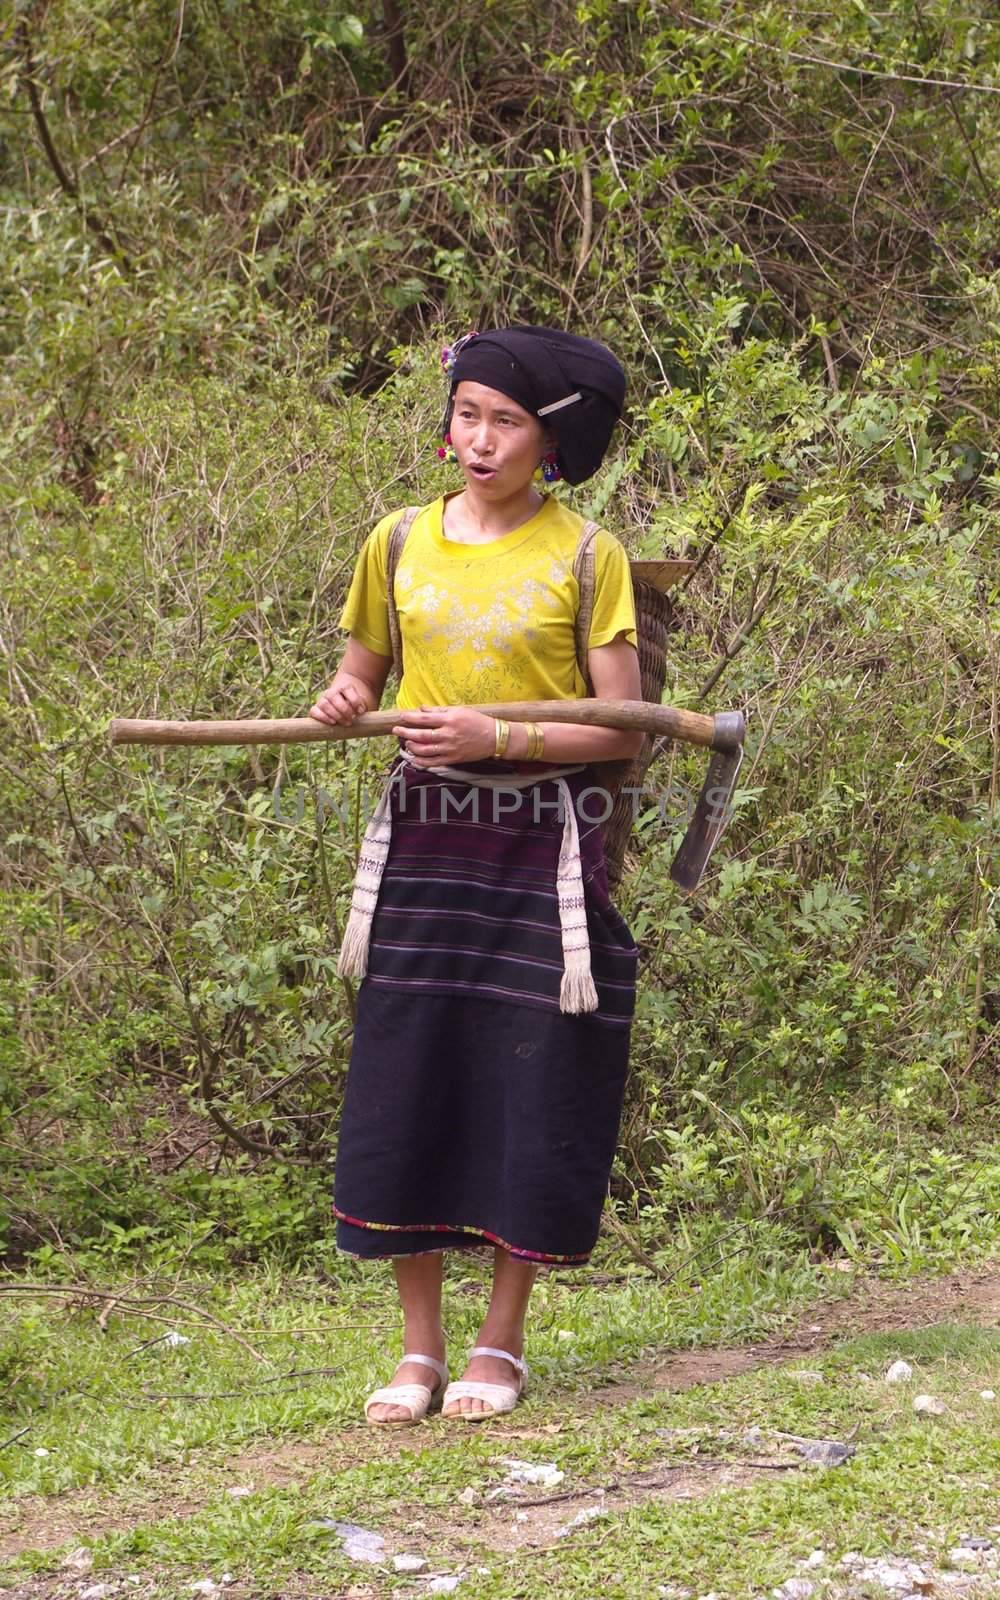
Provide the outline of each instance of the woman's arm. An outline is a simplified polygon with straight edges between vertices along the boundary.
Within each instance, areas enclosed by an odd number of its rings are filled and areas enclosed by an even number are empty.
[[[538,723],[546,735],[546,752],[543,762],[617,762],[639,754],[645,733],[630,733],[622,728],[574,728],[573,723],[559,722]],[[598,645],[586,653],[595,699],[642,699],[642,681],[638,672],[638,651],[623,633],[615,636],[609,645]],[[521,763],[528,749],[528,735],[522,722],[511,722],[507,757]]]
[[[585,728],[569,724],[542,723],[545,739],[543,760],[547,764],[612,759],[626,759],[638,754],[644,737],[642,733],[603,728]],[[642,700],[641,683],[637,650],[622,631],[610,643],[589,649],[588,666],[595,698]],[[524,724],[512,723],[506,754],[509,759],[525,759],[528,737]]]
[[[309,715],[328,724],[344,724],[352,722],[357,715],[378,709],[387,678],[392,665],[392,659],[368,649],[354,637],[350,636],[340,665],[329,687],[318,696],[315,704],[310,708]]]
[[[399,711],[394,733],[404,740],[417,765],[453,764],[488,758],[494,753],[496,725],[494,717],[467,708],[424,708]],[[633,757],[640,750],[643,734],[622,730],[551,723],[539,723],[545,732],[544,752],[538,759],[547,765]],[[589,650],[588,665],[596,698],[640,700],[641,684],[637,651],[622,632],[611,643]],[[514,761],[527,758],[528,734],[524,723],[512,722],[505,757]]]

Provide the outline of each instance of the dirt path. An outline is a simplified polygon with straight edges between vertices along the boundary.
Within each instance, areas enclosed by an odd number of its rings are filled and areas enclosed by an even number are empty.
[[[848,1296],[815,1304],[792,1331],[751,1346],[677,1352],[643,1365],[622,1367],[621,1378],[573,1399],[576,1416],[629,1401],[655,1387],[676,1391],[726,1381],[761,1366],[788,1362],[859,1334],[923,1328],[945,1322],[984,1326],[1000,1325],[1000,1263],[988,1267],[898,1286],[865,1279],[856,1283]],[[127,1513],[106,1490],[75,1490],[56,1498],[26,1497],[0,1506],[0,1560],[29,1551],[47,1551],[132,1527],[152,1518],[190,1516],[202,1508],[205,1496],[184,1494],[184,1474],[164,1469],[154,1474],[147,1498],[132,1486]],[[359,1426],[315,1441],[263,1442],[227,1461],[222,1482],[260,1489],[304,1482],[320,1467],[352,1464],[453,1444],[453,1436],[440,1429],[422,1428],[382,1434]],[[639,1473],[607,1497],[607,1510],[654,1492],[662,1498],[689,1499],[752,1476],[752,1469],[720,1465],[719,1471],[659,1473],[662,1483],[643,1482]],[[546,1545],[554,1526],[577,1508],[560,1502],[558,1511],[541,1506],[506,1538],[509,1546]],[[496,1423],[497,1438],[534,1437],[533,1431]]]

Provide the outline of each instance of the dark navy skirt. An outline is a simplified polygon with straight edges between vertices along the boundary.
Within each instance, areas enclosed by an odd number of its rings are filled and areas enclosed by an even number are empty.
[[[393,790],[392,835],[372,930],[368,972],[359,989],[356,1025],[339,1135],[334,1200],[338,1248],[354,1257],[375,1258],[499,1244],[517,1258],[553,1264],[586,1262],[596,1240],[618,1133],[628,1060],[637,950],[625,922],[609,898],[599,823],[603,800],[589,769],[567,777],[578,821],[592,972],[599,1002],[596,1012],[573,1016],[558,1009],[563,962],[555,878],[562,830],[556,781],[543,780],[495,805],[492,791],[406,766]],[[492,761],[478,769],[497,777],[504,770]]]

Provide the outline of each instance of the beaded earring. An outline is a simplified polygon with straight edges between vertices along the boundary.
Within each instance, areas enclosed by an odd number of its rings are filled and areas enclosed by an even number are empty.
[[[543,481],[548,485],[562,480],[562,474],[559,466],[557,450],[553,447],[548,450],[542,457],[540,463],[540,469]]]
[[[463,348],[472,340],[478,337],[478,332],[472,329],[469,333],[458,338],[453,345],[443,347],[440,358],[442,369],[445,375],[450,377],[455,365],[458,356]]]
[[[444,435],[442,445],[437,448],[437,456],[442,463],[449,465],[457,464],[458,458],[453,446],[450,431]]]

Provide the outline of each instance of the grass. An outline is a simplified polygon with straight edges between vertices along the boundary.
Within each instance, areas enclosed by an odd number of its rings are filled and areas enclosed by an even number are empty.
[[[553,1276],[541,1282],[532,1347],[539,1379],[529,1400],[506,1425],[457,1432],[438,1419],[413,1434],[373,1434],[356,1425],[358,1399],[385,1371],[396,1345],[387,1277],[347,1271],[333,1298],[313,1285],[271,1279],[203,1287],[204,1303],[266,1349],[274,1365],[262,1368],[224,1336],[192,1329],[190,1345],[133,1352],[150,1330],[115,1323],[100,1335],[93,1313],[54,1314],[33,1304],[7,1323],[44,1318],[45,1373],[36,1383],[34,1423],[25,1445],[0,1452],[8,1497],[93,1486],[93,1504],[135,1525],[92,1537],[95,1579],[124,1574],[136,1579],[123,1593],[174,1597],[202,1577],[233,1573],[233,1595],[387,1596],[423,1592],[421,1581],[349,1563],[323,1519],[354,1520],[385,1535],[388,1552],[418,1548],[439,1572],[462,1573],[461,1600],[525,1600],[549,1592],[562,1600],[629,1599],[684,1590],[727,1598],[771,1591],[814,1549],[824,1549],[832,1566],[846,1551],[912,1556],[940,1567],[963,1534],[999,1535],[1000,1403],[982,1400],[981,1389],[1000,1389],[1000,1334],[951,1326],[854,1339],[827,1353],[680,1393],[645,1386],[641,1395],[574,1415],[573,1406],[616,1361],[620,1378],[650,1348],[704,1345],[765,1331],[816,1285],[815,1268],[769,1278],[747,1260],[731,1264],[726,1284],[667,1287],[640,1278],[588,1289]],[[555,1463],[566,1475],[562,1490],[594,1491],[635,1473],[679,1471],[695,1488],[690,1501],[641,1492],[550,1549],[511,1549],[515,1506],[483,1501],[503,1480],[507,1455]],[[857,1455],[843,1468],[755,1473],[737,1487],[722,1487],[716,1465],[743,1468],[750,1459],[794,1460],[779,1433],[854,1439]],[[456,1270],[448,1284],[456,1349],[474,1333],[482,1268]],[[58,1560],[38,1550],[9,1562],[3,1582],[31,1594]],[[273,1449],[315,1445],[277,1482],[253,1446]],[[339,1369],[286,1392],[261,1380],[295,1366]],[[918,1418],[911,1403],[918,1391],[934,1393],[947,1405],[942,1417]],[[882,1373],[900,1355],[914,1366],[913,1383],[888,1387]],[[254,1392],[208,1402],[144,1397],[232,1389]],[[568,1521],[587,1498],[528,1513]],[[253,1489],[244,1499],[226,1493],[235,1483]],[[232,1459],[242,1450],[253,1458],[237,1472]]]
[[[31,1432],[18,1447],[0,1451],[0,1495],[56,1494],[87,1485],[114,1484],[120,1491],[164,1464],[185,1465],[195,1456],[222,1457],[260,1438],[307,1438],[354,1424],[361,1397],[386,1377],[399,1353],[398,1316],[389,1272],[385,1267],[363,1270],[346,1263],[336,1283],[328,1286],[264,1273],[227,1286],[215,1280],[184,1284],[183,1298],[219,1318],[268,1359],[256,1363],[241,1343],[178,1312],[173,1326],[191,1341],[173,1348],[162,1343],[139,1348],[166,1327],[113,1316],[102,1334],[95,1310],[56,1310],[51,1303],[7,1299],[0,1357],[15,1381],[4,1424],[9,1435],[28,1424]],[[669,1287],[638,1274],[599,1287],[583,1275],[574,1282],[556,1274],[541,1277],[532,1303],[531,1364],[541,1383],[573,1389],[617,1362],[636,1361],[648,1351],[750,1339],[773,1328],[797,1305],[816,1294],[828,1274],[803,1262],[774,1262],[758,1255],[738,1257],[702,1284],[685,1274]],[[446,1313],[454,1362],[472,1342],[485,1302],[486,1262],[471,1260],[450,1268]]]

